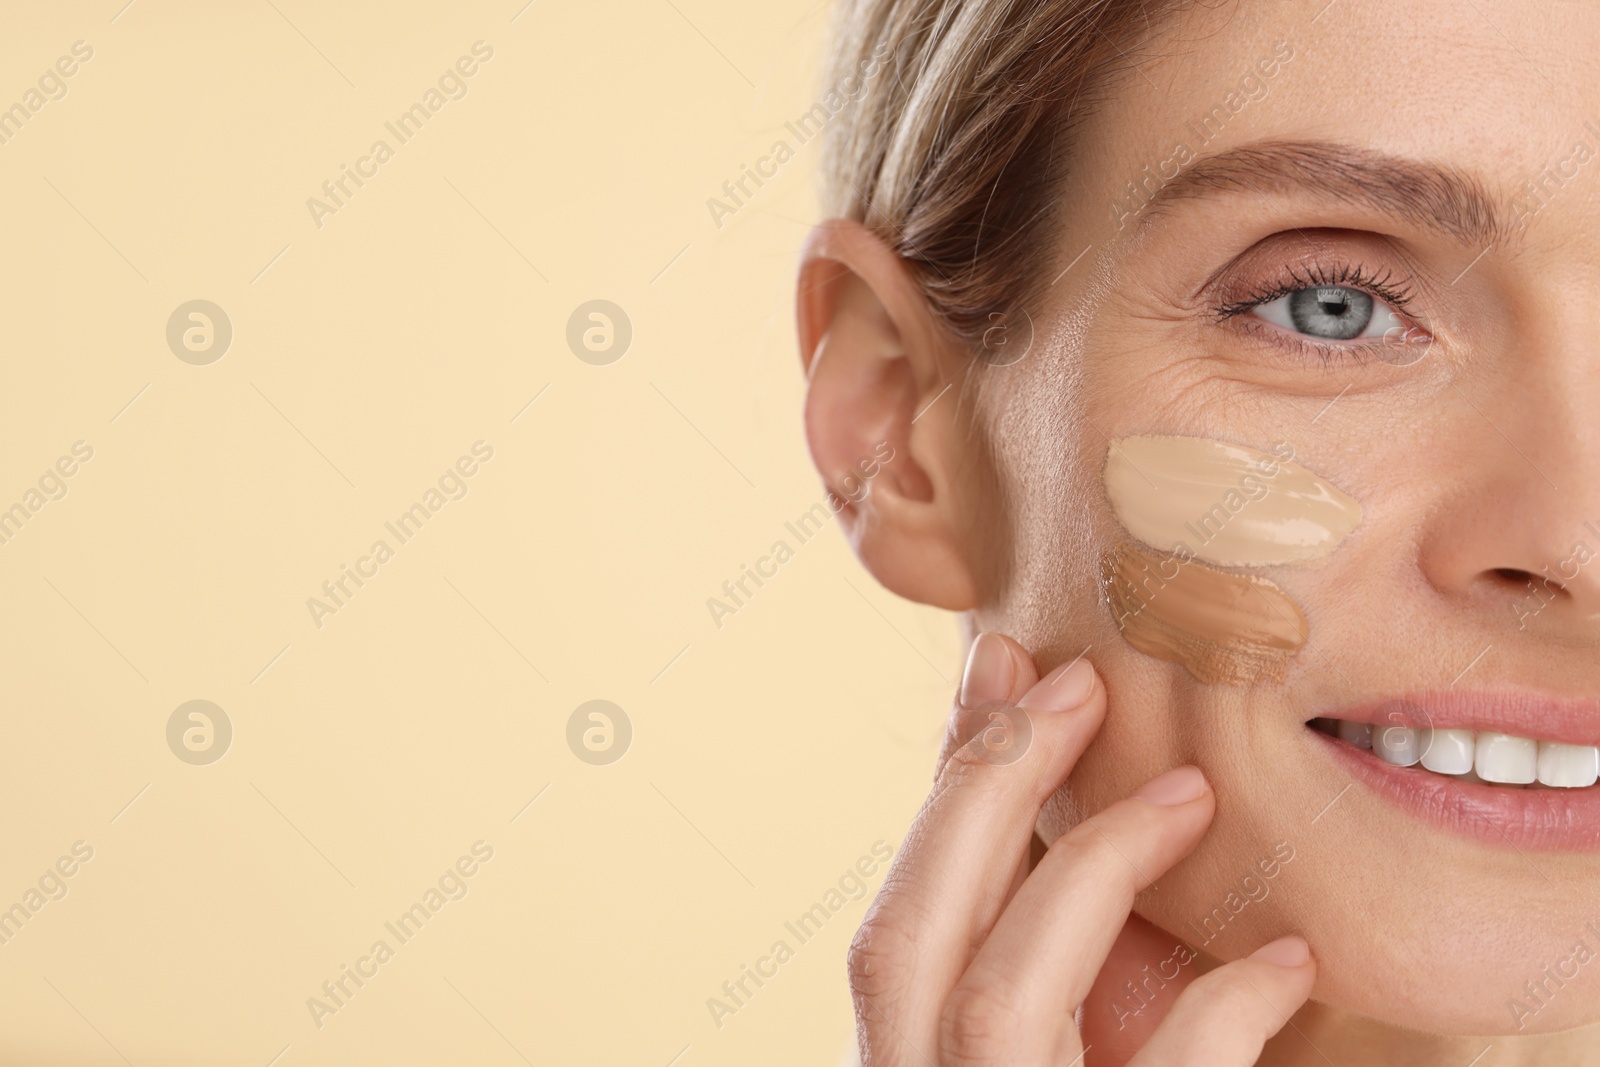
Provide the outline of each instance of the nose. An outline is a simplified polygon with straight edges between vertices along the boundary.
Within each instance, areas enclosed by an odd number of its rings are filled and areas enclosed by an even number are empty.
[[[1420,557],[1424,574],[1438,592],[1491,613],[1501,613],[1512,630],[1600,634],[1600,446],[1592,426],[1585,426],[1572,391],[1560,389],[1561,399],[1539,404],[1525,390],[1499,404],[1469,401],[1480,430],[1469,449],[1453,457],[1450,494],[1425,521]]]
[[[1600,523],[1575,516],[1553,504],[1543,508],[1531,507],[1529,485],[1515,487],[1521,499],[1514,502],[1510,491],[1498,497],[1504,512],[1469,504],[1472,512],[1443,519],[1450,531],[1424,547],[1423,569],[1436,590],[1504,615],[1515,629],[1525,630],[1537,616],[1543,624],[1600,624]],[[1541,513],[1552,518],[1541,522]]]

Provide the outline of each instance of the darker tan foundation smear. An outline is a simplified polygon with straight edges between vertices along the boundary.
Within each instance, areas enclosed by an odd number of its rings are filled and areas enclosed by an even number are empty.
[[[1225,572],[1198,562],[1191,554],[1160,554],[1133,543],[1123,543],[1107,553],[1102,562],[1102,581],[1115,620],[1129,644],[1144,654],[1182,665],[1201,683],[1237,685],[1282,679],[1288,659],[1304,645],[1308,635],[1307,620],[1297,605],[1275,584],[1262,578]]]

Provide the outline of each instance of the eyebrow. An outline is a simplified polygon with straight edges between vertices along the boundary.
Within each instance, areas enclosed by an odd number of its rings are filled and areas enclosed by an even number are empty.
[[[1200,198],[1220,192],[1273,193],[1311,191],[1387,215],[1442,234],[1470,247],[1485,247],[1507,242],[1513,230],[1480,181],[1449,166],[1382,153],[1362,147],[1326,141],[1264,141],[1245,145],[1198,159],[1160,187],[1145,204],[1139,228],[1176,201]]]

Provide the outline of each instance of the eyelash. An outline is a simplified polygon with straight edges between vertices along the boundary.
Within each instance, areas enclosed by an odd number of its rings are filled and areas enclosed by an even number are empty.
[[[1409,318],[1407,310],[1415,297],[1409,285],[1394,278],[1391,271],[1376,272],[1360,264],[1342,264],[1331,269],[1314,264],[1300,268],[1285,264],[1279,280],[1240,299],[1227,301],[1214,308],[1216,321],[1223,323],[1239,319],[1260,306],[1300,290],[1321,286],[1340,286],[1360,290],[1384,302],[1397,314]],[[1359,343],[1327,342],[1289,333],[1258,319],[1241,322],[1240,327],[1272,335],[1273,342],[1301,353],[1317,356],[1325,365],[1341,362],[1366,363],[1372,358],[1372,352],[1386,342],[1380,338]]]

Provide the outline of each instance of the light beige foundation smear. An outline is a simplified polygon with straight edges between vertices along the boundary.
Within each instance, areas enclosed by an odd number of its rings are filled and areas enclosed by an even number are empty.
[[[1305,644],[1308,623],[1299,608],[1278,586],[1260,577],[1228,573],[1176,555],[1157,553],[1127,542],[1108,553],[1103,562],[1102,580],[1114,616],[1126,640],[1141,653],[1185,666],[1194,677],[1205,684],[1246,684],[1266,678],[1281,679],[1288,659]]]
[[[1200,559],[1226,566],[1264,566],[1306,562],[1327,556],[1362,520],[1362,508],[1351,496],[1292,460],[1292,450],[1280,445],[1283,456],[1206,438],[1167,436],[1133,436],[1113,443],[1104,472],[1104,485],[1116,515],[1134,538],[1165,552],[1187,552]]]

